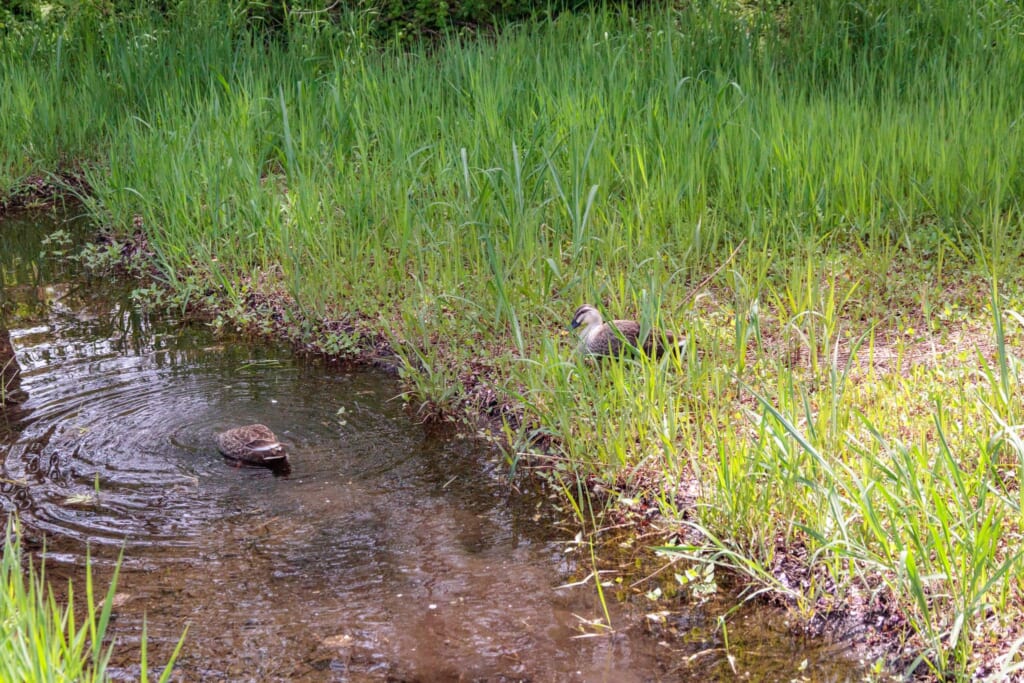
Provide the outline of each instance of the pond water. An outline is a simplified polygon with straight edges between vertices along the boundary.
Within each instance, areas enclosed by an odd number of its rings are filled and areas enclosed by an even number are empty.
[[[86,558],[104,579],[124,550],[113,624],[115,678],[135,680],[143,620],[149,633],[151,663],[164,661],[187,625],[189,630],[175,676],[177,680],[422,681],[469,680],[589,681],[859,679],[857,667],[842,648],[789,635],[781,616],[742,610],[732,617],[726,644],[713,616],[697,610],[673,618],[678,636],[654,635],[645,627],[644,605],[611,603],[612,634],[585,627],[603,614],[592,585],[559,588],[579,575],[568,541],[574,530],[558,523],[549,500],[537,494],[511,492],[498,453],[483,444],[426,428],[404,411],[395,379],[375,371],[336,369],[295,358],[287,350],[214,338],[205,328],[152,321],[107,283],[87,282],[70,267],[40,256],[42,237],[58,227],[53,217],[25,214],[0,221],[0,353],[8,336],[15,359],[3,359],[8,404],[0,412],[0,506],[8,516],[16,511],[51,576],[81,581]],[[254,422],[264,422],[290,447],[292,469],[286,477],[261,468],[234,467],[217,453],[212,437],[221,429]],[[80,233],[87,228],[61,222],[60,227]]]

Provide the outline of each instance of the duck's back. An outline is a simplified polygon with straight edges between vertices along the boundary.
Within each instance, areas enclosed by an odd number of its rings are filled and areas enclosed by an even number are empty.
[[[249,450],[269,444],[276,443],[277,439],[271,430],[262,424],[255,424],[227,430],[216,435],[216,442],[219,450],[230,457],[237,457]]]
[[[599,355],[617,355],[622,347],[623,340],[630,345],[635,346],[640,333],[640,326],[633,320],[615,320],[610,323],[603,323],[586,343],[587,350],[592,354]]]

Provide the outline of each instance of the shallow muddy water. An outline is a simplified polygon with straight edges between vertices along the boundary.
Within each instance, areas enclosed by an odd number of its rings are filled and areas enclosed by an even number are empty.
[[[70,268],[39,257],[41,237],[55,228],[51,218],[25,215],[0,221],[0,330],[8,331],[19,374],[6,374],[9,405],[0,411],[0,505],[7,515],[17,510],[29,539],[44,540],[47,572],[80,581],[87,554],[104,579],[123,549],[124,556],[113,625],[115,676],[133,681],[143,620],[147,623],[152,661],[163,661],[187,625],[188,633],[175,678],[179,680],[431,681],[462,680],[600,681],[711,680],[850,680],[860,677],[842,648],[789,636],[780,616],[743,609],[730,619],[728,648],[712,616],[699,610],[670,618],[675,628],[656,637],[645,628],[644,605],[610,604],[614,635],[597,635],[582,625],[603,615],[592,586],[558,588],[578,575],[566,542],[573,530],[559,526],[548,501],[536,494],[513,494],[504,479],[500,455],[483,444],[432,431],[410,418],[398,397],[402,387],[378,372],[330,369],[275,348],[215,339],[205,329],[152,322],[114,292],[81,279]],[[260,421],[290,446],[292,471],[283,477],[264,469],[234,467],[218,455],[212,438],[219,429]]]

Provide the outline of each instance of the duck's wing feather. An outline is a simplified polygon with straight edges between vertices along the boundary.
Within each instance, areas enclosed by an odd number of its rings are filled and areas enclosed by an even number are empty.
[[[686,337],[669,331],[652,330],[648,338],[644,341],[643,348],[645,352],[656,357],[664,353],[680,353],[686,342]]]
[[[260,438],[249,441],[245,445],[245,447],[250,450],[258,452],[270,451],[280,447],[281,443],[275,440],[259,439]]]
[[[620,352],[624,344],[628,346],[635,346],[640,330],[639,325],[633,321],[627,320],[615,320],[598,327],[587,341],[587,350],[593,355],[615,355]]]
[[[624,338],[631,344],[635,345],[640,333],[640,325],[636,322],[632,320],[614,320],[613,325]]]

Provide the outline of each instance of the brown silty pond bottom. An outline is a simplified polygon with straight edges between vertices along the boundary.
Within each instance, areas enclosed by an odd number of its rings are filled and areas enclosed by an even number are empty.
[[[284,350],[214,339],[206,330],[149,320],[120,295],[40,256],[40,239],[57,227],[51,218],[27,215],[0,221],[0,330],[7,330],[20,374],[8,383],[12,402],[0,414],[0,505],[8,517],[17,510],[28,540],[44,544],[48,576],[82,582],[87,550],[103,586],[122,548],[124,555],[112,625],[114,678],[135,680],[143,620],[148,628],[151,662],[164,662],[187,625],[188,631],[175,680],[619,681],[792,680],[838,681],[859,679],[857,663],[839,646],[791,636],[779,614],[745,607],[728,618],[728,647],[713,613],[696,608],[669,617],[669,626],[652,633],[644,614],[665,604],[610,602],[611,633],[585,627],[603,615],[593,584],[561,587],[583,574],[568,543],[573,530],[557,523],[549,499],[510,491],[499,453],[481,443],[431,431],[411,418],[397,398],[403,389],[390,377],[371,371],[342,371],[294,358]],[[291,474],[278,477],[268,470],[233,466],[218,454],[212,438],[219,429],[262,421],[290,446]]]

